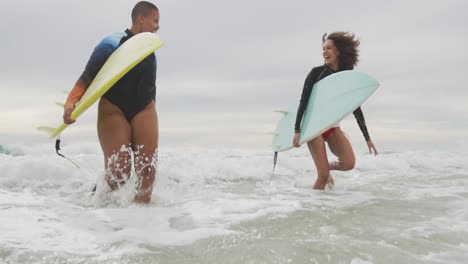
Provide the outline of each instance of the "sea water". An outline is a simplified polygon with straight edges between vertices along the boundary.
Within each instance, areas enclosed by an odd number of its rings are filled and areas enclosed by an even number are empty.
[[[112,193],[106,192],[102,154],[98,144],[82,142],[63,146],[63,153],[80,165],[80,169],[54,153],[53,144],[19,145],[9,144],[0,146],[0,263],[266,263],[468,263],[468,172],[467,153],[461,149],[454,151],[449,150],[385,152],[377,156],[364,153],[356,153],[357,162],[354,170],[346,172],[333,172],[336,187],[323,191],[312,190],[316,174],[312,160],[305,147],[287,152],[280,153],[276,170],[272,173],[273,153],[268,149],[251,150],[220,148],[163,148],[159,150],[158,173],[151,204],[139,205],[132,203],[135,185],[132,179],[120,190]],[[94,195],[91,191],[97,182],[98,188]]]

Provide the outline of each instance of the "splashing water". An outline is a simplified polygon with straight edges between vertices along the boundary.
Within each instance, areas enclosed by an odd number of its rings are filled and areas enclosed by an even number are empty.
[[[271,174],[273,154],[267,150],[197,149],[160,149],[150,162],[159,162],[151,204],[142,206],[133,203],[137,182],[134,171],[126,183],[117,191],[109,192],[104,177],[103,160],[99,145],[88,143],[66,146],[67,155],[81,165],[82,169],[78,170],[55,154],[49,146],[37,145],[33,146],[3,145],[0,155],[0,263],[221,263],[285,263],[463,263],[468,257],[468,177],[468,165],[462,152],[434,151],[430,152],[414,151],[384,153],[376,157],[357,153],[357,167],[351,172],[333,172],[335,183],[334,190],[314,191],[312,187],[316,175],[312,160],[304,148],[280,154],[275,174]],[[91,191],[96,182],[98,187],[94,196]]]

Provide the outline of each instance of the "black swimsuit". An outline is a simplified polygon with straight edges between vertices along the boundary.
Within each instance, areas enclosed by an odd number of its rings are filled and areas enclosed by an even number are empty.
[[[135,115],[141,111],[150,103],[155,100],[156,94],[156,88],[155,84],[156,76],[156,58],[153,52],[128,72],[102,96],[119,108],[123,113],[128,121],[130,122]],[[85,70],[80,78],[89,86],[90,84],[112,52],[134,35],[128,28],[125,32],[127,34],[112,35],[102,41],[95,49],[86,66]]]
[[[300,133],[301,124],[305,109],[306,109],[311,92],[314,84],[324,78],[334,73],[336,73],[325,65],[313,68],[306,78],[303,89],[297,113],[295,125],[295,131]],[[370,141],[370,137],[367,128],[364,117],[361,107],[358,107],[353,113],[356,119],[366,141]]]

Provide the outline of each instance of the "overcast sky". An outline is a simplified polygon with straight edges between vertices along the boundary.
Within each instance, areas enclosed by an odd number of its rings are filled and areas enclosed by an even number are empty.
[[[377,77],[382,87],[362,106],[370,133],[378,148],[413,145],[436,146],[464,141],[468,134],[468,93],[467,89],[468,5],[465,0],[429,1],[375,1],[368,0],[346,1],[309,1],[242,0],[234,1],[206,0],[162,0],[153,2],[159,7],[161,17],[159,34],[166,44],[158,53],[157,108],[160,120],[161,144],[240,146],[269,147],[271,136],[279,116],[271,111],[299,100],[304,80],[311,68],[322,64],[321,37],[324,32],[341,31],[352,31],[361,39],[360,62],[356,69]],[[0,144],[16,142],[46,141],[46,137],[34,129],[39,125],[58,126],[62,112],[54,103],[65,100],[66,94],[81,73],[95,45],[108,34],[130,27],[130,11],[137,1],[109,0],[44,0],[0,1],[0,28],[3,35],[0,52],[0,120]],[[96,107],[82,115],[80,120],[62,135],[72,140],[96,140]],[[343,129],[347,131],[355,145],[366,147],[357,125],[352,116],[343,121]]]

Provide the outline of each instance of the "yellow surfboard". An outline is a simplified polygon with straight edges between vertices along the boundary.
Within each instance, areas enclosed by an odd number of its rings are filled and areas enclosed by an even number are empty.
[[[76,120],[83,113],[103,95],[122,77],[135,66],[149,55],[159,48],[163,46],[164,42],[159,37],[153,33],[146,32],[144,33],[139,33],[128,40],[112,53],[94,79],[80,100],[76,105],[74,110],[71,114],[71,119]],[[51,131],[50,139],[54,138],[65,129],[68,125],[62,122],[60,126],[55,129],[40,128],[38,129]]]

